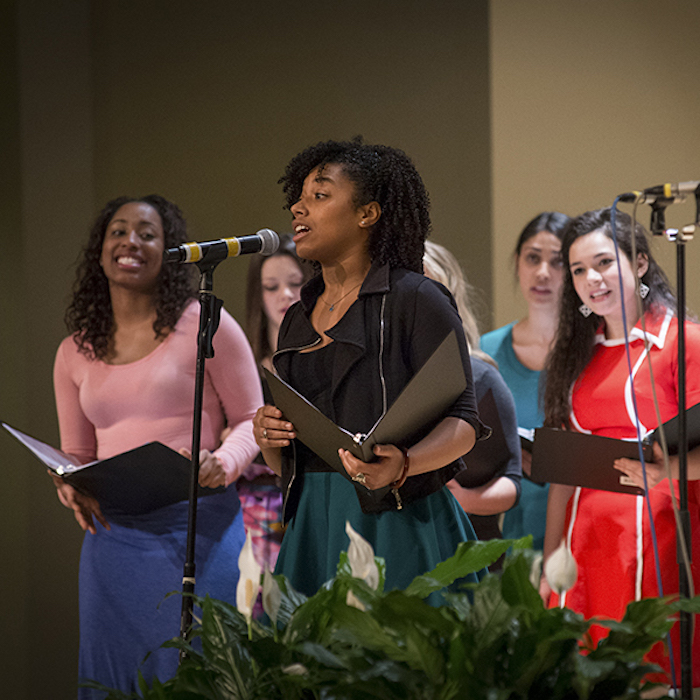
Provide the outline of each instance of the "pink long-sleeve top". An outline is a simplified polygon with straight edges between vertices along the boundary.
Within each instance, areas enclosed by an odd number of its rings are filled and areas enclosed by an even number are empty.
[[[105,459],[152,441],[159,441],[175,450],[182,448],[191,449],[199,314],[199,304],[194,300],[184,311],[175,328],[159,346],[144,358],[130,364],[114,365],[90,359],[80,352],[72,336],[64,339],[58,349],[54,367],[54,383],[62,450],[77,457],[82,463],[97,459]],[[226,472],[226,485],[233,483],[258,452],[252,430],[252,419],[257,409],[263,402],[258,371],[250,346],[240,326],[226,311],[222,310],[220,324],[213,341],[215,357],[206,360],[201,435],[201,448],[210,450],[220,459]],[[220,435],[227,425],[232,431],[219,447]]]

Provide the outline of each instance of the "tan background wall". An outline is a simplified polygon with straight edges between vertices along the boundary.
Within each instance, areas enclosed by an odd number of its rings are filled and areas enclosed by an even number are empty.
[[[493,256],[495,326],[517,319],[525,310],[513,281],[512,252],[518,235],[528,221],[542,210],[560,210],[571,215],[611,205],[617,194],[670,181],[700,180],[700,95],[695,78],[700,72],[700,52],[696,41],[700,27],[700,3],[689,0],[658,2],[651,0],[589,0],[582,2],[555,0],[495,0],[490,3],[492,92]],[[688,305],[700,312],[700,289],[693,281],[700,266],[700,239],[686,246],[689,273]],[[675,245],[655,237],[654,246],[671,280],[675,283]],[[667,209],[667,225],[679,226],[695,220],[695,206],[687,203]],[[639,221],[649,227],[649,206],[639,208]]]
[[[178,203],[186,214],[193,240],[250,234],[265,226],[285,232],[289,222],[277,181],[290,157],[305,146],[327,138],[350,138],[357,134],[405,149],[414,159],[431,193],[436,237],[458,250],[480,288],[491,287],[488,59],[488,6],[486,0],[466,3],[456,0],[427,4],[402,0],[345,3],[268,1],[264,3],[110,0],[20,0],[2,4],[0,28],[2,111],[2,176],[9,181],[0,194],[0,224],[5,255],[0,276],[1,349],[0,418],[52,443],[58,440],[51,379],[54,352],[65,332],[62,320],[73,276],[73,265],[95,214],[107,200],[119,195],[158,192]],[[3,607],[0,641],[0,692],[17,700],[74,699],[77,667],[77,575],[81,533],[38,464],[3,434],[0,438],[0,467],[4,476],[0,505],[3,580],[12,587]],[[246,259],[225,261],[215,272],[215,290],[235,316],[242,317]],[[467,221],[479,234],[469,246],[462,245]]]
[[[700,6],[696,2],[493,0],[446,0],[430,3],[401,0],[328,4],[320,1],[255,3],[111,0],[17,0],[0,4],[0,151],[0,232],[4,255],[0,272],[0,418],[49,441],[58,440],[51,384],[53,353],[64,333],[62,317],[73,276],[72,266],[95,213],[107,199],[125,193],[161,192],[185,210],[194,239],[247,234],[265,226],[284,231],[289,222],[276,181],[288,159],[301,148],[320,139],[363,136],[404,148],[414,158],[432,194],[435,239],[454,249],[499,325],[519,315],[508,258],[518,232],[536,212],[554,207],[572,213],[609,204],[617,193],[670,180],[700,179],[697,76]],[[5,591],[0,642],[0,686],[4,695],[21,700],[74,698],[77,640],[77,568],[81,535],[39,466],[3,435],[0,439],[0,553]],[[233,314],[241,317],[246,260],[230,260],[216,270],[215,288]],[[694,212],[679,206],[669,210],[669,222],[690,217]],[[690,280],[700,264],[692,243],[689,252]],[[691,306],[700,310],[699,291],[691,289]]]

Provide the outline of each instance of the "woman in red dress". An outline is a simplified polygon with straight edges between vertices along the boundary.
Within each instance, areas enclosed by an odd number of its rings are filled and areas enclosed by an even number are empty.
[[[562,243],[565,274],[559,331],[549,360],[545,398],[545,425],[627,440],[637,440],[637,420],[642,436],[658,426],[651,384],[655,384],[662,423],[678,414],[678,381],[676,301],[666,278],[650,252],[644,230],[639,224],[633,229],[629,215],[616,213],[616,234],[620,254],[617,262],[609,208],[583,214],[570,223]],[[650,509],[657,536],[662,589],[658,587],[649,513],[643,496],[552,484],[548,501],[545,559],[565,540],[578,564],[578,579],[559,599],[543,577],[542,594],[553,605],[565,605],[587,617],[622,618],[629,601],[679,593],[675,522],[670,487],[678,494],[678,457],[670,456],[671,481],[665,477],[661,448],[655,443],[653,462],[646,465]],[[692,580],[700,581],[700,447],[688,453],[688,502],[692,535]],[[700,403],[700,325],[686,323],[687,407]],[[649,679],[670,684],[670,656],[661,642],[648,653],[647,660],[660,665],[666,672]],[[614,466],[644,488],[641,462],[619,458]],[[671,635],[678,683],[680,679],[680,649],[677,623]],[[693,668],[700,669],[700,627],[695,625]],[[624,338],[629,338],[632,373],[630,378]],[[592,630],[594,643],[606,632],[596,625]],[[632,237],[637,244],[633,256]]]

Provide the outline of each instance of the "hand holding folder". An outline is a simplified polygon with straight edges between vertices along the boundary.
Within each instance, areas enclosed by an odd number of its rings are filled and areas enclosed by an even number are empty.
[[[56,475],[78,490],[95,498],[102,507],[133,515],[143,514],[188,498],[192,471],[190,461],[175,451],[159,442],[152,442],[105,460],[100,460],[81,465],[63,452],[2,422],[3,427],[22,443]],[[199,487],[200,495],[218,492],[223,489],[208,489]]]
[[[644,490],[634,485],[631,479],[614,468],[613,463],[616,459],[624,457],[639,461],[639,449],[637,441],[630,441],[550,428],[537,428],[535,432],[533,448],[532,479],[538,481],[564,484],[632,494],[643,494]],[[688,450],[700,445],[700,403],[686,410]],[[677,454],[679,445],[678,436],[678,416],[663,424],[670,454]],[[653,458],[651,444],[659,441],[659,427],[644,438],[644,461],[651,462]]]
[[[372,462],[375,458],[373,449],[376,444],[390,444],[409,447],[414,437],[428,426],[435,426],[467,386],[456,336],[454,330],[445,339],[407,385],[383,417],[365,434],[353,434],[334,423],[287,383],[265,368],[265,373],[275,405],[294,426],[298,439],[302,442],[345,478],[350,480],[338,454],[338,449],[343,448],[364,462]],[[388,492],[389,486],[369,492],[363,487],[358,487],[378,501]]]

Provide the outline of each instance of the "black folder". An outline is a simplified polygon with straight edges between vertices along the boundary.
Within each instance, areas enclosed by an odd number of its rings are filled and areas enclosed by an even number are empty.
[[[700,445],[700,403],[686,409],[686,439],[689,451]],[[679,442],[679,437],[678,433],[679,425],[678,415],[674,417],[662,425],[667,443],[669,454],[678,454]],[[659,427],[651,433],[648,439],[649,442],[660,441],[659,434],[661,429]]]
[[[448,409],[466,388],[466,380],[456,335],[452,330],[406,386],[386,413],[367,434],[353,434],[337,425],[288,384],[267,369],[265,373],[275,404],[293,425],[299,440],[345,478],[350,479],[342,464],[338,452],[339,447],[348,450],[359,459],[366,462],[375,461],[373,447],[377,444],[411,445],[413,437],[424,431],[426,427],[436,425]],[[379,500],[387,493],[389,486],[371,492],[374,499]]]
[[[537,428],[535,432],[532,463],[532,480],[564,484],[632,494],[643,494],[644,490],[632,484],[628,477],[614,468],[613,463],[616,459],[625,457],[639,461],[639,450],[637,441],[630,441],[550,428]],[[700,403],[686,409],[686,436],[689,450],[700,445]],[[678,454],[678,415],[663,424],[670,454]],[[643,447],[645,460],[651,462],[653,458],[651,446],[654,441],[658,441],[661,428],[657,428],[645,437]]]
[[[131,515],[140,515],[189,498],[191,475],[191,461],[160,442],[152,442],[104,460],[100,460],[81,465],[61,451],[2,422],[3,427],[22,443],[55,474],[80,491],[96,498],[103,510],[117,511]],[[212,489],[198,487],[199,496],[224,491],[223,487]]]
[[[644,494],[643,489],[633,485],[627,476],[614,468],[613,463],[616,459],[624,457],[639,460],[638,442],[624,440],[550,428],[536,428],[532,456],[531,477],[533,481],[563,484],[631,494]],[[645,460],[651,460],[651,448],[646,446]]]

